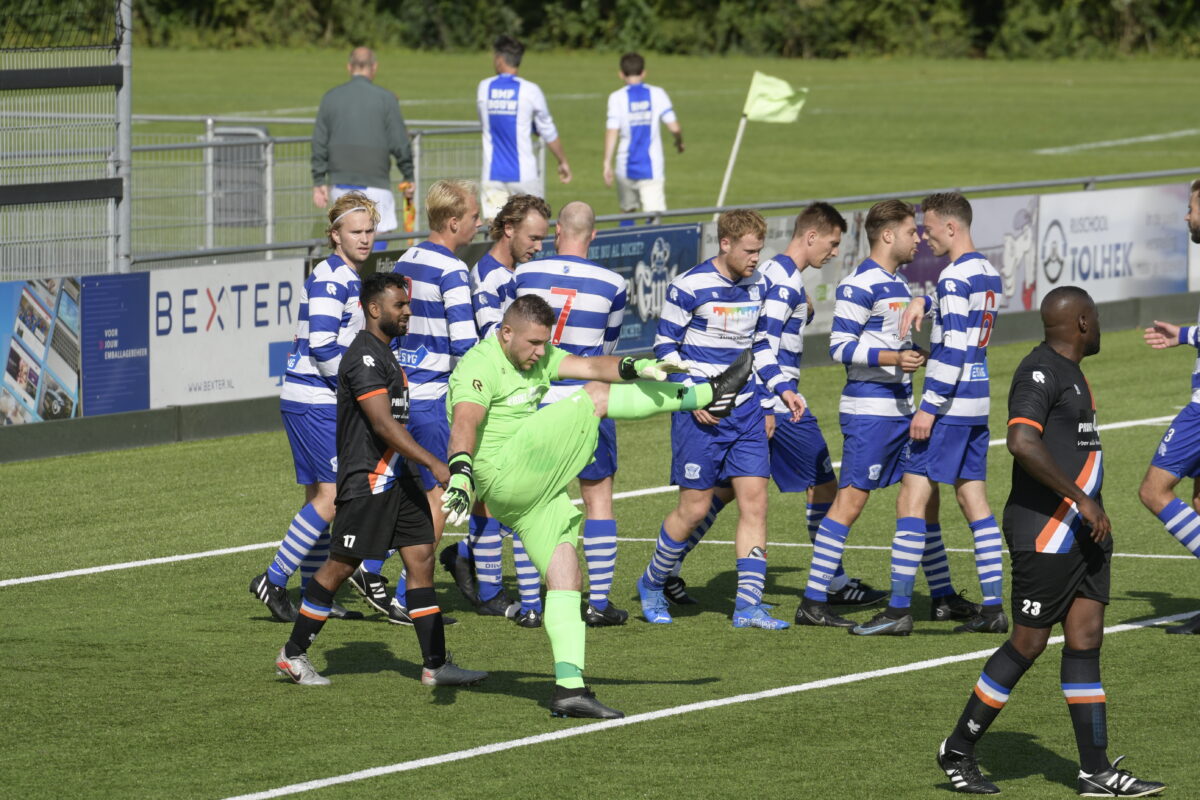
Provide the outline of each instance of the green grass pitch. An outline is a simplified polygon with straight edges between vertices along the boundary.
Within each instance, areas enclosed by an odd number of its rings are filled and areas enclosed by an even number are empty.
[[[1182,60],[1011,62],[884,59],[813,61],[733,57],[650,56],[647,61],[647,79],[668,89],[685,134],[686,153],[666,152],[668,206],[676,209],[714,204],[750,80],[756,69],[811,89],[809,101],[797,124],[749,124],[727,199],[730,204],[855,195],[1180,168],[1196,164],[1195,135],[1051,155],[1035,155],[1034,150],[1200,129],[1200,110],[1193,101],[1200,84],[1194,63]],[[177,51],[136,48],[134,55],[134,112],[162,114],[250,114],[313,115],[322,93],[345,78],[346,53],[330,50]],[[530,51],[520,74],[542,85],[576,176],[568,187],[548,176],[547,198],[555,210],[570,200],[587,200],[601,213],[617,213],[615,190],[604,186],[601,177],[606,96],[619,87],[616,53]],[[442,53],[382,50],[377,82],[399,95],[406,118],[474,120],[476,83],[491,73],[490,56],[483,53]],[[272,125],[271,132],[294,136],[306,130]],[[200,131],[196,123],[176,130]]]
[[[288,634],[245,589],[272,551],[246,552],[0,588],[9,610],[0,632],[0,688],[6,727],[0,758],[0,795],[8,797],[228,797],[590,724],[550,719],[544,705],[553,679],[546,634],[469,612],[444,572],[436,579],[444,607],[462,620],[447,636],[460,663],[493,673],[479,688],[432,691],[418,684],[419,654],[414,635],[371,614],[364,622],[330,622],[312,652],[315,665],[334,681],[326,690],[297,687],[275,677],[271,661]],[[983,662],[981,658],[683,714],[312,791],[312,798],[418,797],[556,798],[807,797],[890,798],[947,797],[948,784],[933,762],[934,749],[954,723]],[[0,466],[0,506],[6,510],[0,580],[279,540],[300,499],[282,432]],[[919,581],[916,632],[908,639],[862,640],[830,629],[733,630],[728,619],[735,580],[730,545],[734,515],[728,511],[689,561],[685,573],[701,602],[670,626],[650,626],[635,615],[624,628],[589,631],[587,678],[603,700],[633,715],[994,648],[1000,637],[950,635],[947,627],[924,621],[927,601]],[[1113,634],[1104,648],[1104,682],[1109,697],[1111,754],[1128,753],[1136,774],[1168,782],[1173,797],[1195,796],[1200,786],[1193,750],[1200,730],[1194,710],[1195,640],[1144,629]],[[986,771],[1013,797],[1073,797],[1076,748],[1058,682],[1058,647],[1053,645],[1020,686],[979,750]],[[1083,364],[1096,391],[1101,424],[1171,415],[1187,400],[1191,350],[1150,353],[1134,331],[1106,333],[1103,352]],[[1164,423],[1105,431],[1106,495],[1119,553],[1186,556],[1135,498],[1138,484]],[[1195,560],[1116,557],[1109,626],[1200,608]],[[768,597],[790,619],[804,584],[809,558],[800,497],[771,495]],[[620,424],[618,491],[660,486],[668,480],[668,420]],[[631,539],[652,539],[674,496],[663,493],[616,501],[619,533]],[[840,368],[806,370],[802,385],[839,457],[835,402],[843,380]],[[879,492],[851,534],[850,545],[883,548],[891,541],[895,489]],[[993,347],[993,436],[1002,436],[1006,390],[1012,371],[1030,344]],[[635,611],[633,584],[650,555],[650,542],[621,543],[613,600]],[[850,549],[846,559],[852,573],[885,584],[889,557],[884,549]],[[998,513],[1006,496],[1010,461],[1002,447],[991,450],[991,500]],[[969,548],[969,534],[946,492],[942,517],[949,548]],[[979,596],[971,556],[950,554],[956,587]],[[366,608],[356,597],[342,592],[348,606]]]

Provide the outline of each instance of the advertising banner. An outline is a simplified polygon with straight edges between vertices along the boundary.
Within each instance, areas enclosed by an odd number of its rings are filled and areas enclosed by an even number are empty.
[[[298,315],[304,268],[303,259],[287,259],[155,271],[149,275],[150,355],[150,404],[152,408],[272,396],[279,392]]]
[[[0,386],[0,425],[20,424],[51,419],[66,419],[80,415],[80,284],[76,278],[51,278],[32,281],[0,282],[0,352],[5,360],[3,382]]]
[[[627,304],[617,353],[633,353],[649,351],[652,347],[659,314],[665,299],[667,286],[675,275],[698,264],[700,225],[691,224],[635,229],[614,229],[599,232],[589,248],[588,258],[615,271],[627,280]],[[537,258],[546,258],[556,254],[552,241],[546,245]]]
[[[1057,285],[1077,285],[1087,290],[1096,302],[1187,292],[1188,286],[1188,232],[1182,218],[1188,205],[1188,184],[1076,192],[1042,196],[1040,203],[1040,222],[1037,287],[1038,302]]]
[[[149,332],[148,313],[149,273],[139,273],[86,276],[82,280],[83,411],[86,416],[147,409],[149,405]]]

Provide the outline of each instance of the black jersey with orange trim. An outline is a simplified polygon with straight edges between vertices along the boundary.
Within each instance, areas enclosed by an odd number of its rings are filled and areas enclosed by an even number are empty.
[[[1103,474],[1102,450],[1097,428],[1094,396],[1078,364],[1056,352],[1043,341],[1022,360],[1013,377],[1008,400],[1009,426],[1023,424],[1037,429],[1053,461],[1090,496],[1100,503]],[[1004,532],[1010,550],[1064,553],[1077,549],[1080,538],[1090,541],[1090,528],[1078,514],[1076,505],[1035,479],[1014,459],[1011,490],[1004,512]],[[1105,546],[1111,549],[1111,537]]]
[[[397,478],[411,477],[406,461],[376,434],[360,405],[361,400],[385,393],[390,401],[393,419],[405,425],[409,418],[409,391],[406,377],[388,344],[362,329],[343,354],[338,371],[337,412],[337,498],[339,502],[358,497],[381,493],[392,488]]]

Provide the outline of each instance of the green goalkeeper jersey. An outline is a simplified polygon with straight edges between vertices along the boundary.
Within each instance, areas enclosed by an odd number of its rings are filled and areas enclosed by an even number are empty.
[[[528,371],[522,372],[513,365],[504,353],[496,336],[490,336],[475,345],[464,355],[450,375],[447,397],[447,411],[452,428],[454,405],[463,402],[477,403],[488,410],[479,428],[476,450],[474,456],[477,466],[501,449],[527,418],[537,410],[552,381],[558,379],[558,369],[567,352],[548,343],[543,357]]]

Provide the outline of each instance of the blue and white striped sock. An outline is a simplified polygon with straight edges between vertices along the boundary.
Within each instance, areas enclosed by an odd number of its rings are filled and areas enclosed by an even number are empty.
[[[810,542],[815,542],[817,533],[821,524],[833,503],[807,503],[806,508],[806,522]],[[836,592],[843,588],[848,582],[843,564],[839,562],[833,578],[830,582],[829,591]]]
[[[685,551],[686,542],[676,542],[666,533],[665,528],[661,528],[655,551],[641,579],[645,586],[652,589],[661,589]]]
[[[298,568],[321,537],[328,534],[329,522],[323,519],[310,502],[301,508],[291,522],[287,532],[267,570],[268,579],[276,586],[286,587],[289,578]]]
[[[940,523],[928,523],[926,529],[925,549],[921,564],[933,599],[949,596],[956,594],[951,581],[950,570],[944,544],[942,537]]]
[[[840,565],[849,531],[848,527],[826,517],[821,521],[815,541],[808,579],[804,594],[805,598],[818,602],[827,602],[829,585]]]
[[[301,589],[306,588],[309,581],[321,566],[328,559],[331,541],[331,534],[327,528],[300,564],[299,570],[301,574]]]
[[[617,546],[617,525],[615,520],[595,520],[589,519],[584,522],[583,543],[588,575],[589,604],[597,610],[605,610],[609,602],[608,597],[614,577]]]
[[[400,573],[396,580],[396,584],[394,594],[395,599],[403,606],[407,608],[406,604],[407,584],[406,580],[407,574],[406,569],[402,568]]]
[[[921,564],[925,548],[926,534],[924,517],[904,517],[897,519],[896,529],[891,548],[891,596],[888,607],[895,608],[910,608],[916,573]]]
[[[765,587],[766,569],[767,563],[765,554],[759,547],[753,547],[748,557],[736,559],[736,567],[738,575],[737,593],[735,599],[735,611],[739,611],[762,603],[763,593]]]
[[[361,564],[363,571],[378,574],[382,574],[385,559],[364,559]],[[389,553],[390,558],[391,553]]]
[[[471,549],[475,568],[478,598],[483,603],[499,594],[502,588],[502,539],[499,521],[492,518],[471,516],[471,524],[473,528]],[[475,524],[477,519],[484,523],[478,528]]]
[[[1003,547],[1000,529],[992,515],[969,524],[974,540],[974,553],[976,568],[980,583],[984,606],[998,606],[1002,604],[1003,584],[1003,561],[1002,557]]]
[[[539,613],[543,612],[543,607],[540,590],[541,586],[541,579],[538,571],[530,559],[519,536],[514,531],[512,535],[514,564],[518,585],[518,589],[522,610],[533,610]]]
[[[487,527],[490,518],[486,515],[471,514],[468,521],[468,534],[459,541],[456,552],[458,557],[469,561],[473,559],[473,547],[479,536],[483,534]]]
[[[683,560],[700,542],[715,522],[718,515],[725,506],[725,502],[714,494],[708,511],[705,517],[693,530],[684,544],[684,549],[670,574],[678,577],[682,568]]]
[[[1180,499],[1174,498],[1157,516],[1167,528],[1168,532],[1195,556],[1200,557],[1200,515]]]

